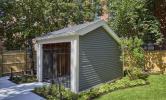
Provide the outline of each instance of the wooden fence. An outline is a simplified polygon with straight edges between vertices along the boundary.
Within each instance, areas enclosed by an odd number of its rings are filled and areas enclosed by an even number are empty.
[[[146,51],[145,54],[145,70],[149,71],[150,72],[158,72],[165,73],[166,71],[166,50],[162,50],[164,51]]]
[[[2,74],[6,74],[10,73],[10,69],[13,68],[13,72],[16,72],[29,71],[31,66],[30,60],[29,53],[25,53],[27,52],[23,50],[13,50],[15,51],[11,50],[13,51],[6,51],[0,52],[0,73]],[[162,73],[166,72],[166,50],[162,50],[164,51],[145,51],[145,70],[146,70],[150,72],[162,72]],[[35,64],[34,66],[36,67],[36,56],[35,52],[33,56],[34,60],[34,64]]]
[[[27,51],[21,50],[13,50],[11,51],[2,51],[0,54],[0,73],[3,74],[7,74],[11,72],[11,67],[13,70],[13,72],[19,72],[26,71],[30,71],[31,64],[30,61],[29,53],[25,52]],[[36,60],[36,57],[34,53],[34,60]],[[34,64],[36,64],[35,62]]]

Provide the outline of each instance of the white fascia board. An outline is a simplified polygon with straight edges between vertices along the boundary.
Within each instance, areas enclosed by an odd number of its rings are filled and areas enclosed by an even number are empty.
[[[64,34],[57,34],[47,35],[49,36],[45,35],[47,36],[37,37],[35,38],[34,41],[39,42],[40,41],[44,41],[45,40],[58,38],[72,36],[76,34],[73,32],[71,32],[67,34],[66,33]]]
[[[75,32],[78,33],[80,34],[78,35],[84,35],[90,32],[91,31],[92,31],[98,28],[99,27],[104,25],[105,23],[105,21],[101,20],[97,22],[87,26],[88,27],[85,27]]]
[[[43,39],[37,41],[38,44],[42,44],[55,43],[66,42],[70,42],[78,37],[77,35],[71,35],[69,36],[55,37]]]
[[[112,36],[114,40],[115,39],[118,44],[121,45],[121,41],[119,37],[116,35],[114,31],[110,29],[110,27],[106,24],[102,26],[111,36],[111,38]]]

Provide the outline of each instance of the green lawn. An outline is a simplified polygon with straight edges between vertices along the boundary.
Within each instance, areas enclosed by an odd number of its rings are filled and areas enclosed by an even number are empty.
[[[166,75],[152,75],[150,76],[149,76],[148,80],[150,83],[149,85],[136,87],[132,88],[124,89],[115,91],[102,96],[95,100],[166,100]]]

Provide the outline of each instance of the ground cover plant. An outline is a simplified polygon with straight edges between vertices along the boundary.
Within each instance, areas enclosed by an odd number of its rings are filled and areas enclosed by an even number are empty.
[[[54,85],[45,86],[41,87],[35,88],[33,92],[47,99],[48,100],[56,100],[60,98],[60,93],[62,96],[62,100],[78,100],[76,99],[82,100],[86,100],[93,99],[106,93],[107,93],[120,89],[132,87],[136,86],[145,85],[148,83],[146,81],[142,79],[138,79],[132,80],[128,77],[126,76],[121,79],[117,80],[118,81],[108,83],[104,83],[91,89],[87,91],[81,92],[80,94],[76,94],[72,93],[69,89],[65,89],[62,85],[61,88],[60,92],[59,90],[59,86],[54,84]]]

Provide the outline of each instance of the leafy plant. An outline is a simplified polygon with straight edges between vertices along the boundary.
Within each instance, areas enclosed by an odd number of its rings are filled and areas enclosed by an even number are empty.
[[[18,84],[25,83],[27,83],[36,82],[37,80],[36,76],[24,75],[22,76],[14,76],[11,81]]]

